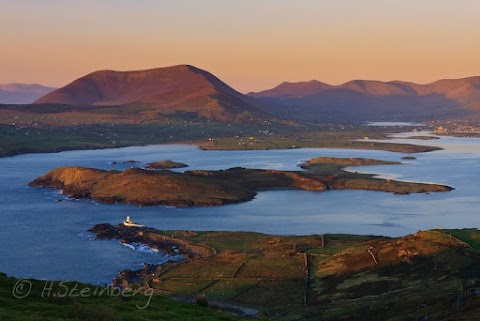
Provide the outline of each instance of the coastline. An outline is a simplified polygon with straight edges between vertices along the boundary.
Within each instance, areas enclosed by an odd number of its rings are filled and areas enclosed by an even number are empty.
[[[217,150],[221,151],[264,150],[276,149],[281,150],[285,149],[308,148],[338,148],[368,150],[380,150],[401,153],[426,153],[444,149],[437,146],[430,146],[400,143],[391,143],[387,140],[395,139],[388,136],[387,131],[381,141],[377,141],[374,139],[366,141],[362,140],[348,139],[335,142],[320,142],[316,140],[308,140],[301,142],[296,141],[293,146],[291,141],[285,142],[283,138],[274,137],[268,138],[264,145],[256,145],[242,146],[237,143],[238,138],[216,138],[212,141],[208,141],[195,139],[189,139],[170,142],[164,142],[154,143],[150,142],[142,144],[141,142],[108,144],[96,143],[82,145],[64,146],[48,148],[27,147],[14,151],[6,150],[0,146],[0,158],[29,154],[58,153],[68,151],[96,150],[115,149],[130,147],[136,147],[166,145],[183,145],[194,146],[202,150]]]
[[[137,235],[136,241],[151,244],[150,234],[161,236],[168,234],[176,235],[175,239],[215,249],[215,253],[163,266],[146,265],[143,269],[122,271],[115,279],[115,284],[123,286],[147,285],[158,293],[177,301],[193,303],[200,296],[217,308],[236,307],[238,312],[247,309],[255,311],[270,311],[277,316],[300,315],[321,315],[323,320],[335,320],[340,315],[351,318],[365,307],[384,316],[397,315],[401,311],[410,317],[415,316],[418,297],[429,293],[431,312],[441,316],[462,311],[449,308],[448,302],[457,296],[457,291],[444,290],[449,285],[463,279],[465,285],[464,300],[475,303],[475,281],[465,272],[454,272],[476,269],[480,247],[478,229],[428,230],[400,237],[342,234],[333,234],[294,236],[272,235],[248,232],[223,232],[161,231],[147,227],[130,230],[120,225],[100,224],[95,227],[99,240],[114,234],[123,241],[124,234],[128,240],[132,234]],[[346,309],[344,304],[354,298],[356,304]],[[330,308],[318,310],[318,304]],[[388,310],[381,308],[386,304],[390,306]],[[451,262],[445,266],[438,262]],[[432,281],[439,283],[432,287]]]
[[[114,146],[108,146],[88,145],[79,148],[78,146],[54,148],[55,149],[27,149],[17,152],[4,152],[0,153],[0,158],[11,157],[28,154],[42,154],[51,153],[51,154],[69,151],[79,151],[96,150],[117,149],[131,147],[142,147],[164,145],[182,145],[193,146],[202,150],[231,151],[243,151],[246,149],[234,148],[229,148],[225,147],[221,148],[207,147],[204,142],[186,141],[180,141],[178,142],[173,142],[154,144],[129,144]],[[376,142],[374,147],[380,146],[384,144],[390,145],[389,147],[372,148],[372,145],[358,146],[344,144],[346,145],[322,145],[322,144],[306,147],[300,146],[293,148],[313,148],[330,148],[369,150],[380,150],[401,153],[425,153],[442,150],[444,148],[433,146],[427,146],[410,144],[392,143],[380,143]],[[280,147],[276,148],[252,148],[247,150],[280,150],[293,149],[286,147]],[[399,148],[391,147],[391,145],[397,145],[400,147]],[[406,148],[405,150],[401,150],[402,146]]]
[[[21,312],[16,303],[0,307],[0,314],[17,315],[44,305],[52,313],[61,314],[65,306],[70,313],[87,310],[85,306],[94,307],[88,315],[116,315],[128,318],[127,310],[140,316],[144,313],[135,306],[147,306],[148,310],[169,309],[172,305],[182,313],[189,310],[193,313],[211,314],[210,320],[234,320],[238,317],[276,318],[292,316],[326,320],[350,319],[373,314],[385,319],[400,315],[413,320],[418,314],[418,301],[429,305],[429,315],[436,320],[449,320],[453,317],[463,317],[480,312],[477,272],[480,256],[479,229],[427,230],[399,237],[348,234],[274,235],[250,232],[163,231],[148,227],[134,228],[121,225],[99,224],[89,230],[96,234],[96,239],[114,239],[172,251],[172,244],[179,245],[179,252],[188,259],[158,265],[146,263],[140,270],[124,270],[114,278],[110,288],[86,283],[11,278],[0,272],[1,286],[5,293],[17,289],[16,295],[23,295],[17,284],[28,284],[33,289],[28,298],[22,301]],[[91,297],[53,299],[52,295],[65,292],[66,287],[75,295],[79,291],[91,292]],[[114,293],[107,289],[140,289],[139,295],[123,296],[121,301],[114,294],[100,295],[95,293]],[[447,303],[455,302],[461,293],[463,300],[456,306]],[[17,296],[3,298],[17,303]],[[458,292],[458,283],[463,285],[462,292]],[[202,251],[189,251],[193,246]],[[115,313],[107,308],[115,305]],[[45,292],[45,286],[52,289]]]

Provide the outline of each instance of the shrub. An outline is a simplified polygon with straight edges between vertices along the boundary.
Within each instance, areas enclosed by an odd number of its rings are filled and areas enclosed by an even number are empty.
[[[200,306],[207,307],[208,307],[209,303],[208,302],[208,298],[204,295],[197,295],[196,300],[196,304]]]
[[[75,304],[70,308],[69,312],[70,316],[74,317],[80,320],[91,321],[119,321],[120,319],[116,311],[110,308],[88,306],[79,304]]]

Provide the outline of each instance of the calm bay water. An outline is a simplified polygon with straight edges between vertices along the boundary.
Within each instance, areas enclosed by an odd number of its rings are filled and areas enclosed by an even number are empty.
[[[252,151],[203,151],[193,146],[179,145],[164,145],[101,150],[75,151],[45,154],[29,154],[0,159],[0,264],[0,271],[14,276],[47,279],[64,279],[95,283],[109,283],[121,269],[140,267],[143,262],[159,263],[169,258],[146,251],[134,251],[116,241],[92,241],[86,230],[95,224],[106,222],[118,225],[127,214],[143,224],[161,229],[216,230],[237,230],[281,234],[341,233],[378,234],[394,236],[404,235],[422,229],[436,228],[480,227],[480,197],[478,191],[478,181],[480,177],[480,139],[445,138],[430,141],[402,140],[405,136],[418,135],[418,133],[397,134],[399,142],[442,146],[446,150],[414,155],[419,159],[406,161],[402,165],[372,166],[350,169],[398,179],[445,184],[455,188],[453,192],[402,196],[379,192],[357,191],[330,191],[321,193],[283,190],[262,192],[251,202],[226,206],[204,208],[138,207],[127,205],[106,205],[88,201],[68,200],[55,190],[27,187],[28,182],[59,166],[74,165],[108,169],[124,169],[132,164],[108,164],[112,161],[138,160],[142,163],[170,159],[192,165],[187,169],[225,169],[236,166],[285,170],[300,170],[297,166],[301,161],[320,156],[351,157],[364,157],[400,161],[404,154],[381,151],[334,149],[307,149]],[[66,201],[58,202],[59,197]]]

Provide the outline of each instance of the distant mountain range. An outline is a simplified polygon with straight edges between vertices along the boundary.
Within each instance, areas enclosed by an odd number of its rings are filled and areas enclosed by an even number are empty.
[[[256,93],[249,93],[248,95],[267,104],[272,104],[277,107],[267,107],[265,110],[276,115],[291,118],[316,120],[339,119],[355,120],[406,119],[416,120],[460,117],[480,113],[480,77],[470,77],[456,80],[442,80],[423,85],[407,82],[396,81],[388,82],[361,80],[354,80],[338,86],[331,85],[314,80],[307,82],[290,83],[285,82],[272,89]]]
[[[364,80],[355,80],[336,86],[314,80],[306,82],[291,83],[285,82],[274,88],[261,92],[244,95],[235,90],[207,71],[188,65],[180,65],[171,67],[137,71],[97,71],[80,78],[65,86],[51,92],[36,100],[34,105],[41,109],[41,104],[64,106],[58,110],[65,110],[66,105],[83,106],[121,106],[137,117],[152,119],[170,117],[187,117],[191,119],[205,119],[224,122],[239,122],[276,117],[286,119],[317,121],[407,120],[416,121],[469,117],[473,115],[480,115],[480,76],[453,80],[442,80],[424,85],[398,81],[387,82]],[[132,110],[141,111],[138,117]]]
[[[43,86],[38,84],[27,84],[13,83],[11,84],[0,84],[0,103],[7,104],[29,104],[33,102],[39,98],[47,94],[55,89],[55,88]]]
[[[162,115],[177,114],[184,114],[209,120],[224,121],[244,121],[249,120],[260,112],[253,104],[253,99],[236,91],[213,75],[208,72],[189,65],[181,65],[170,67],[136,71],[128,71],[122,72],[106,70],[94,72],[83,77],[36,100],[34,104],[55,104],[107,106],[123,106],[128,105],[155,110]]]

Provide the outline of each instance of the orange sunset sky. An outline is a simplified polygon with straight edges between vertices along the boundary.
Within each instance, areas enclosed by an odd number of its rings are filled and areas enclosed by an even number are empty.
[[[19,82],[61,86],[85,74],[100,69],[128,70],[153,68],[179,64],[191,64],[211,72],[238,90],[244,92],[266,89],[285,81],[319,80],[337,84],[353,79],[406,80],[423,83],[443,78],[459,78],[480,74],[480,0],[395,0],[320,0],[308,1],[258,0],[254,1],[198,0],[191,1],[125,0],[24,0],[18,1],[0,0],[0,83]]]

